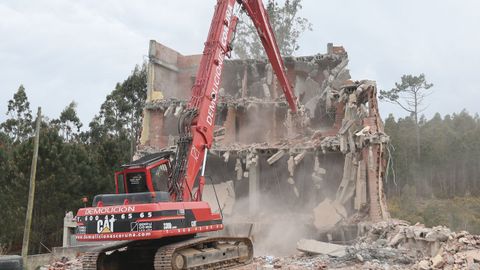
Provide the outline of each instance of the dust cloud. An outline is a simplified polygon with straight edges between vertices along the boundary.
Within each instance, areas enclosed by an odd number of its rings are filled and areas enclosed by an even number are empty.
[[[285,202],[282,197],[268,196],[260,195],[263,196],[253,212],[248,214],[250,207],[248,198],[244,198],[236,200],[234,213],[224,218],[228,233],[233,236],[251,236],[254,242],[255,256],[264,256],[268,255],[277,256],[283,256],[295,254],[298,241],[303,238],[316,238],[317,231],[313,224],[313,209],[299,206],[293,207],[285,207]]]

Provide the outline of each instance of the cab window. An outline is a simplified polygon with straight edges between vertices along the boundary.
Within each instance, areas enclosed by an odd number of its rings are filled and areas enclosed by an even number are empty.
[[[168,191],[168,168],[166,164],[161,164],[151,169],[150,170],[152,182],[155,191]]]
[[[128,192],[131,193],[148,192],[148,190],[146,182],[146,176],[144,172],[136,172],[132,173],[127,173],[126,176]]]

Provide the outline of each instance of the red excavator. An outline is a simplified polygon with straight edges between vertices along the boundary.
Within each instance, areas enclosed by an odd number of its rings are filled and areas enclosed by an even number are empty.
[[[145,156],[124,166],[123,170],[115,174],[116,193],[95,195],[92,207],[79,209],[76,218],[77,225],[76,236],[77,241],[109,241],[85,253],[82,260],[83,270],[104,269],[224,269],[249,263],[253,256],[252,241],[248,238],[234,237],[197,237],[198,233],[223,230],[222,215],[212,212],[209,203],[202,201],[202,193],[205,182],[204,174],[208,150],[212,146],[216,107],[225,57],[230,55],[232,49],[231,42],[238,18],[233,14],[236,1],[253,21],[266,52],[281,86],[292,113],[297,111],[297,101],[285,73],[285,68],[265,9],[261,0],[218,0],[192,92],[192,97],[179,120],[179,138],[177,144],[176,153],[165,151]]]

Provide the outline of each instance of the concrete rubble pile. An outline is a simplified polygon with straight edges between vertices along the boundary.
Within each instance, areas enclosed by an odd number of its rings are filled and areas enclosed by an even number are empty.
[[[480,269],[480,235],[472,235],[467,232],[451,232],[448,228],[441,226],[428,228],[421,224],[410,225],[406,222],[392,219],[376,223],[358,223],[360,237],[349,245],[341,245],[310,240],[300,240],[297,248],[303,252],[294,255],[285,257],[265,256],[256,257],[254,264],[249,269],[417,269],[421,270],[438,269]]]
[[[368,226],[370,228],[368,233],[363,237],[361,237],[359,241],[366,244],[372,243],[376,245],[380,244],[381,246],[376,252],[385,248],[401,251],[402,254],[395,255],[397,261],[407,263],[410,261],[414,262],[413,269],[480,269],[480,236],[471,234],[465,231],[457,232],[451,232],[449,228],[442,226],[438,226],[431,228],[426,227],[422,224],[416,224],[412,226],[406,222],[400,221],[390,220]],[[362,250],[362,246],[354,245],[353,253],[361,255]]]

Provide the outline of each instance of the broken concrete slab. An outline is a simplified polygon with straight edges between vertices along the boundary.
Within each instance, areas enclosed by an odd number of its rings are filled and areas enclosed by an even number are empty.
[[[313,209],[314,219],[314,225],[319,232],[324,232],[328,231],[332,229],[341,221],[347,217],[347,212],[345,208],[341,204],[333,202],[327,198],[319,204]]]
[[[328,255],[334,257],[342,257],[346,255],[346,246],[330,243],[309,239],[300,239],[297,243],[297,249],[300,251],[312,254],[321,254]]]
[[[219,213],[221,208],[222,214],[228,215],[232,213],[234,205],[236,200],[235,197],[235,193],[233,181],[229,181],[213,185],[209,184],[205,185],[203,190],[202,199],[207,202],[208,202],[213,212]]]

